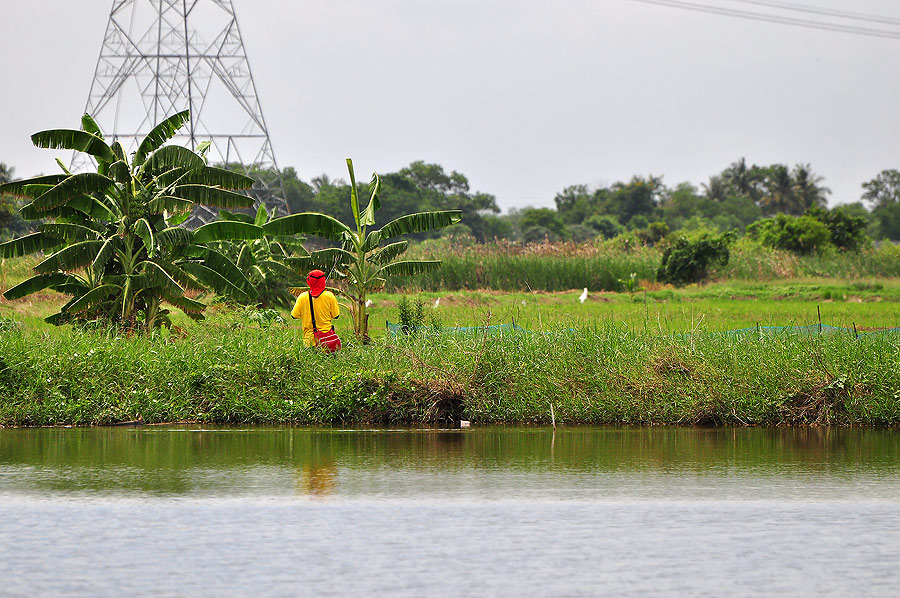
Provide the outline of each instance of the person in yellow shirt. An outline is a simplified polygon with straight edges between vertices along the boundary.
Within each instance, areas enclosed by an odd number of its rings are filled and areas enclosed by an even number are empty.
[[[313,315],[310,309],[313,305],[316,328],[321,332],[333,332],[333,320],[339,317],[340,309],[334,294],[326,289],[326,276],[324,272],[317,269],[310,272],[306,280],[310,290],[301,294],[297,299],[290,315],[295,319],[301,319],[304,336],[304,346],[313,347],[317,345],[313,330]]]

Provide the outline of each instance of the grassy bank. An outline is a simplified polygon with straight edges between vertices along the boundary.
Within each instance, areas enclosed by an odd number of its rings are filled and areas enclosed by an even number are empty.
[[[142,418],[146,422],[192,421],[213,423],[378,424],[452,423],[464,418],[479,423],[550,423],[552,405],[557,421],[564,424],[841,425],[900,424],[900,338],[895,334],[873,334],[858,339],[846,334],[818,337],[699,334],[678,336],[644,333],[629,327],[610,325],[489,339],[445,335],[385,340],[367,348],[350,343],[335,358],[299,348],[297,328],[235,328],[210,323],[195,327],[187,337],[122,338],[113,334],[62,329],[56,334],[18,329],[0,331],[0,425],[106,424]]]

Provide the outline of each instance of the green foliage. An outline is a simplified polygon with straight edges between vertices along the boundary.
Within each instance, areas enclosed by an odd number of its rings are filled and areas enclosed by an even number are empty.
[[[398,302],[397,306],[398,310],[398,318],[402,333],[409,335],[421,331],[426,327],[425,304],[418,296],[414,301],[410,302],[407,296],[403,295]]]
[[[826,225],[814,216],[806,215],[797,217],[784,214],[779,214],[772,218],[758,221],[747,227],[747,235],[765,246],[792,251],[799,254],[810,254],[831,245],[831,233]]]
[[[592,228],[601,236],[605,239],[610,239],[615,237],[624,232],[624,227],[614,218],[608,215],[604,215],[594,214],[584,222],[586,225]]]
[[[313,213],[295,214],[270,221],[263,228],[270,234],[310,234],[341,241],[341,248],[331,248],[314,252],[307,256],[292,259],[289,264],[298,273],[304,273],[312,268],[319,268],[343,281],[345,287],[337,290],[350,299],[355,333],[363,342],[368,339],[367,295],[385,286],[388,279],[397,276],[413,276],[440,268],[440,260],[399,260],[408,247],[408,241],[385,242],[407,235],[426,232],[452,225],[460,221],[462,213],[457,210],[422,212],[400,216],[377,230],[370,230],[375,224],[375,214],[383,206],[380,198],[381,178],[373,172],[368,188],[369,200],[362,210],[351,158],[346,159],[350,181],[350,207],[354,226],[349,226],[325,214]],[[457,177],[455,184],[461,184]]]
[[[807,210],[807,215],[814,217],[825,225],[830,233],[830,241],[834,246],[843,251],[855,251],[870,244],[871,240],[864,234],[868,224],[865,217],[853,216],[844,211],[836,209],[830,211],[816,206]]]
[[[862,199],[871,206],[873,216],[877,224],[877,233],[879,237],[894,240],[900,240],[900,170],[890,169],[881,172],[876,178],[863,184],[864,191]]]
[[[12,193],[32,200],[20,210],[26,219],[55,219],[40,226],[39,232],[0,244],[0,256],[13,257],[51,249],[52,253],[35,267],[36,275],[5,292],[7,298],[21,297],[48,288],[72,297],[49,321],[56,324],[78,321],[97,321],[133,329],[151,330],[168,322],[169,310],[162,307],[165,302],[198,319],[205,306],[185,295],[187,291],[209,289],[240,299],[255,299],[255,289],[233,264],[216,251],[195,241],[191,232],[173,227],[196,205],[249,207],[253,200],[229,189],[250,188],[252,179],[206,166],[202,156],[182,147],[164,145],[190,117],[184,111],[161,122],[143,141],[129,164],[118,141],[108,145],[93,120],[86,114],[82,120],[83,130],[48,130],[31,136],[36,146],[86,152],[98,160],[97,172],[37,177],[0,186],[0,192]],[[215,238],[229,237],[222,230]]]
[[[634,294],[643,290],[645,290],[644,287],[641,287],[636,272],[631,272],[627,278],[621,278],[617,280],[621,285],[623,290],[629,294],[629,296],[633,298]]]
[[[269,328],[274,325],[284,325],[287,323],[276,310],[269,308],[264,308],[260,309],[255,306],[246,306],[240,313],[243,320],[251,324],[257,325],[261,328]]]
[[[729,232],[717,237],[706,236],[694,241],[690,241],[684,238],[680,238],[663,253],[661,265],[657,273],[657,280],[664,283],[670,283],[677,286],[704,281],[709,275],[710,269],[724,266],[728,263],[730,255],[729,248],[735,237],[734,232]]]
[[[289,286],[301,284],[303,278],[292,270],[291,260],[308,257],[309,253],[303,246],[303,238],[289,235],[270,234],[265,227],[278,216],[275,209],[270,215],[264,205],[260,205],[255,216],[220,210],[220,220],[196,229],[195,236],[202,234],[210,238],[210,245],[232,261],[258,292],[256,299],[263,307],[289,307],[294,300],[289,291]]]
[[[297,330],[288,326],[261,330],[252,325],[231,331],[227,321],[197,325],[188,337],[175,340],[165,334],[125,336],[101,331],[64,330],[55,335],[0,333],[0,390],[14,399],[0,402],[0,425],[91,425],[142,419],[148,423],[187,421],[242,424],[425,423],[439,419],[434,411],[481,423],[548,423],[553,402],[557,422],[606,424],[841,425],[896,424],[900,419],[897,335],[782,335],[667,334],[625,325],[562,326],[548,334],[530,334],[492,339],[459,335],[410,335],[364,348],[350,342],[336,358],[316,351],[297,351]]]
[[[520,225],[523,240],[527,243],[538,243],[547,240],[552,242],[566,239],[565,225],[554,210],[547,208],[528,208],[521,211]]]

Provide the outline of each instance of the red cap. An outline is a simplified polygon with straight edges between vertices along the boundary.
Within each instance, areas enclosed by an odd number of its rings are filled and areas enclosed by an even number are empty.
[[[316,269],[311,271],[307,276],[306,281],[310,288],[310,292],[313,297],[317,297],[325,290],[326,284],[326,274],[321,270]]]

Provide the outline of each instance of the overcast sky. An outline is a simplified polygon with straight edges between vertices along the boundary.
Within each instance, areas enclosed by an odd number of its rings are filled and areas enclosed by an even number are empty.
[[[698,185],[742,156],[756,164],[808,162],[832,190],[831,204],[858,201],[862,183],[888,168],[900,168],[900,40],[882,39],[743,20],[620,0],[233,0],[279,166],[293,166],[306,181],[321,173],[344,178],[343,157],[352,156],[359,174],[394,171],[417,159],[434,162],[467,175],[473,189],[495,194],[502,208],[552,204],[555,193],[572,184],[605,185],[639,174],[661,174],[669,186],[685,180]],[[0,27],[6,84],[0,96],[3,117],[0,156],[20,177],[56,170],[53,151],[32,148],[28,135],[50,127],[77,127],[89,92],[111,4],[110,0],[48,0],[4,3]],[[810,5],[900,18],[900,3],[892,0],[794,0]],[[736,6],[729,0],[697,0],[721,6]]]

